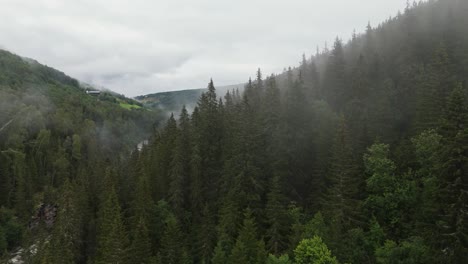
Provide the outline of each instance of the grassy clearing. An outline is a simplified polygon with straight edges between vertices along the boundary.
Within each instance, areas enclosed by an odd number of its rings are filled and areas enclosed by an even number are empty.
[[[120,101],[119,105],[124,108],[128,110],[135,109],[139,109],[142,107],[138,105],[133,105],[121,102]]]

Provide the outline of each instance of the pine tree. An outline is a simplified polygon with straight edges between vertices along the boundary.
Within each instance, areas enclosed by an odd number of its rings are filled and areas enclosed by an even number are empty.
[[[308,194],[309,178],[307,173],[313,165],[312,158],[313,160],[311,145],[307,143],[310,135],[311,124],[308,120],[308,107],[305,96],[303,83],[301,79],[297,80],[289,80],[293,76],[288,73],[288,82],[289,85],[286,91],[284,102],[282,105],[281,128],[279,139],[278,138],[281,156],[276,158],[279,166],[283,167],[282,171],[284,174],[285,181],[290,182],[296,197],[294,198],[301,200],[306,198]]]
[[[309,68],[309,74],[310,78],[311,86],[309,90],[309,100],[313,100],[322,99],[322,92],[320,84],[320,76],[319,71],[317,65],[315,61],[312,61]]]
[[[190,211],[194,213],[193,218],[195,222],[200,220],[200,212],[202,211],[205,200],[205,186],[203,185],[202,164],[202,159],[198,145],[193,146],[192,153],[190,161],[190,188],[189,186],[190,192],[190,206],[191,210]]]
[[[358,172],[346,124],[347,123],[342,116],[338,129],[335,141],[332,150],[332,155],[328,177],[329,185],[327,192],[326,199],[323,207],[328,216],[332,219],[333,230],[335,235],[340,236],[347,228],[360,223],[358,212],[359,212],[359,188],[360,184],[358,176]],[[335,237],[336,242],[340,241],[340,237]]]
[[[446,257],[454,262],[463,261],[463,259],[468,253],[468,227],[468,197],[467,193],[468,187],[468,128],[468,109],[465,96],[466,92],[460,84],[450,95],[447,102],[447,109],[440,130],[443,137],[442,141],[441,168],[442,172],[439,179],[441,191],[439,199],[443,202],[440,209],[442,216],[439,223],[441,235],[439,242],[441,247],[446,248]]]
[[[31,194],[31,190],[30,186],[31,182],[28,176],[28,169],[25,162],[25,155],[20,152],[10,150],[12,157],[12,164],[14,176],[14,206],[20,218],[24,221],[28,219],[31,209],[30,198]]]
[[[420,73],[418,89],[417,94],[417,104],[415,125],[417,128],[417,132],[421,132],[425,130],[436,128],[441,120],[443,111],[440,111],[446,107],[446,99],[455,84],[454,79],[450,73],[449,68],[451,67],[446,50],[444,45],[442,45],[436,49],[428,66]]]
[[[184,256],[186,253],[184,238],[176,218],[171,214],[166,220],[166,224],[164,234],[161,240],[161,247],[160,252],[162,259],[162,263],[184,264],[185,257]]]
[[[77,263],[79,251],[82,241],[82,212],[80,212],[79,195],[83,195],[75,191],[76,188],[66,179],[58,203],[57,219],[54,224],[54,228],[50,239],[42,256],[42,260],[52,264],[66,264]]]
[[[216,243],[216,230],[215,215],[211,211],[210,207],[206,204],[203,209],[201,216],[201,222],[193,226],[192,238],[194,241],[192,247],[194,251],[192,255],[201,263],[209,263],[213,253]]]
[[[287,239],[288,227],[290,224],[288,220],[288,214],[286,206],[286,198],[282,192],[281,187],[283,184],[280,180],[280,176],[274,176],[271,181],[269,193],[267,195],[267,202],[265,210],[266,217],[266,221],[269,226],[266,232],[267,243],[268,251],[276,255],[280,254],[286,249],[288,240]]]
[[[226,197],[222,205],[218,214],[219,216],[219,222],[217,228],[217,246],[219,253],[224,253],[227,257],[231,252],[232,248],[234,247],[235,241],[238,234],[238,229],[242,222],[242,216],[238,212],[240,211],[239,206],[235,198],[234,200],[232,196],[234,192],[230,192],[232,193]]]
[[[152,248],[151,242],[149,236],[149,231],[147,226],[146,221],[143,217],[140,217],[139,221],[133,226],[132,231],[132,242],[129,248],[128,257],[128,263],[143,264],[149,263],[152,255]]]
[[[342,109],[346,101],[349,97],[349,91],[347,91],[346,83],[346,77],[344,52],[342,42],[338,37],[334,42],[334,47],[330,55],[329,61],[327,66],[326,73],[324,81],[324,96],[327,102],[331,105],[333,109],[338,110],[338,111]]]
[[[95,262],[99,264],[112,263],[122,263],[127,257],[127,250],[128,239],[122,219],[121,211],[114,185],[111,179],[111,174],[109,169],[106,174],[105,188],[102,199],[100,203],[97,221],[97,244]]]
[[[190,157],[191,153],[190,142],[190,121],[188,113],[184,105],[179,120],[179,133],[176,142],[174,154],[171,165],[170,174],[169,195],[168,199],[171,204],[174,211],[180,221],[183,221],[186,208],[188,207],[186,198],[188,189],[188,185],[190,170]]]
[[[221,161],[222,152],[221,143],[223,132],[222,122],[218,100],[212,79],[208,85],[208,91],[202,94],[198,103],[198,124],[194,126],[195,139],[194,143],[198,149],[197,149],[200,159],[200,172],[202,187],[206,201],[212,201],[218,199],[218,192],[216,187],[221,177],[222,162]],[[201,205],[205,204],[205,199]]]
[[[256,75],[255,87],[256,91],[257,99],[256,103],[259,105],[260,105],[265,91],[264,82],[262,78],[262,73],[260,68],[258,68]]]
[[[242,227],[240,231],[234,247],[229,257],[228,264],[246,263],[259,264],[265,261],[260,260],[258,254],[260,252],[259,243],[257,239],[257,228],[251,212],[248,208],[245,213],[245,216]]]
[[[266,83],[265,100],[263,101],[262,118],[262,127],[265,131],[264,133],[270,137],[268,144],[269,146],[273,145],[274,137],[277,136],[278,131],[280,123],[280,115],[281,105],[280,92],[277,86],[276,78],[273,75],[266,79]]]
[[[149,188],[148,182],[146,175],[143,173],[138,176],[138,181],[135,195],[135,199],[132,204],[133,214],[131,218],[131,243],[129,249],[129,263],[148,263],[152,255],[152,245],[150,237],[149,237],[151,233],[148,227],[151,221],[154,205]]]
[[[217,245],[215,248],[211,262],[213,264],[226,264],[227,262],[227,255],[223,248],[223,247],[219,241]]]
[[[167,197],[170,181],[170,175],[171,163],[174,157],[174,153],[176,142],[177,137],[179,132],[177,127],[177,123],[172,113],[164,128],[158,136],[154,139],[155,145],[153,148],[154,154],[154,160],[152,161],[154,168],[150,171],[151,175],[153,190],[153,200],[156,201]]]

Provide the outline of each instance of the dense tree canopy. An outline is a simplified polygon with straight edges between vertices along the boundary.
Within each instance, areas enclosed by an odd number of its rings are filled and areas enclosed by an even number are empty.
[[[17,56],[2,51],[0,58],[0,250],[7,253],[19,246],[38,249],[24,254],[33,263],[223,263],[466,263],[468,256],[468,36],[467,1],[443,0],[409,4],[405,11],[375,27],[369,25],[363,34],[354,34],[348,43],[337,37],[332,49],[320,51],[309,59],[304,55],[300,66],[265,78],[259,68],[242,93],[230,91],[225,95],[217,94],[212,79],[191,113],[184,107],[180,113],[167,114],[167,122],[159,122],[160,114],[143,108],[128,109],[120,105],[125,98],[110,94],[100,97],[88,96],[75,80],[49,68],[38,70]],[[31,220],[40,204],[57,206],[57,216],[51,227],[45,221]],[[135,150],[136,142],[147,138],[149,143]]]

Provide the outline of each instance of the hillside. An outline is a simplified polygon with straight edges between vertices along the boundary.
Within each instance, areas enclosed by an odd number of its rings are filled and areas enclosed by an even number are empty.
[[[2,252],[13,249],[31,239],[38,239],[40,231],[27,229],[28,223],[36,210],[42,204],[59,204],[61,187],[71,180],[80,178],[90,183],[99,180],[103,171],[99,169],[104,164],[118,164],[127,157],[140,141],[148,137],[159,117],[159,113],[143,108],[134,100],[107,92],[102,92],[98,95],[87,94],[85,88],[80,85],[78,81],[57,70],[44,66],[33,60],[23,58],[4,50],[0,50],[0,202],[0,248]]]
[[[135,97],[136,100],[140,102],[144,105],[149,108],[158,109],[163,111],[172,112],[178,113],[184,104],[188,110],[194,109],[202,93],[206,91],[206,88],[202,88],[200,89],[195,89],[165,92],[158,93],[139,96]],[[237,85],[233,85],[218,87],[218,93],[221,97],[229,91],[237,90],[241,93],[244,88],[244,84]]]

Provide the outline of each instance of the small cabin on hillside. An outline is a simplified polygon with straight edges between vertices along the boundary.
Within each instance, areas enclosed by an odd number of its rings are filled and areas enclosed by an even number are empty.
[[[100,95],[101,91],[91,90],[89,90],[85,92],[87,93],[87,94],[96,96]]]

